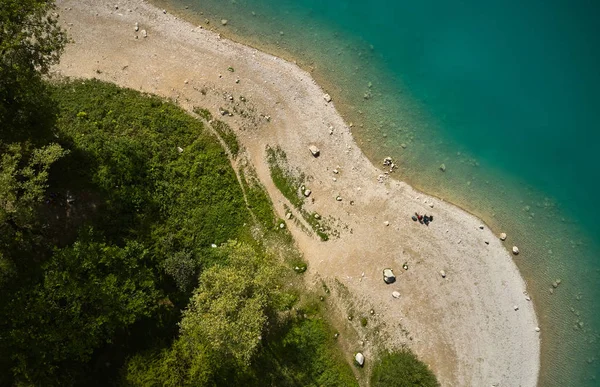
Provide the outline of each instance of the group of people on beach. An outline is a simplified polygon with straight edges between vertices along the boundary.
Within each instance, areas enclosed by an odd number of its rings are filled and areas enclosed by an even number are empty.
[[[430,222],[434,221],[433,220],[433,215],[426,215],[428,214],[420,215],[419,213],[415,212],[415,215],[412,216],[413,221],[419,221],[419,223],[424,224],[428,226]]]

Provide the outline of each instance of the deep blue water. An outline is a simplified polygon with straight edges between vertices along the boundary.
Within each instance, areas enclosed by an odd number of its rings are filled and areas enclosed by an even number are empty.
[[[197,22],[219,29],[225,35],[299,61],[338,102],[336,106],[354,126],[354,134],[367,154],[375,160],[389,154],[401,159],[400,177],[424,190],[446,198],[484,218],[494,229],[508,231],[512,242],[525,252],[516,260],[529,285],[543,329],[541,386],[600,386],[600,336],[600,207],[598,203],[600,184],[600,95],[600,2],[579,0],[478,1],[334,0],[156,0],[180,11],[186,4]],[[551,283],[561,277],[561,287],[550,294]],[[222,18],[230,20],[226,28],[219,25]],[[439,172],[440,163],[447,165],[447,173]]]

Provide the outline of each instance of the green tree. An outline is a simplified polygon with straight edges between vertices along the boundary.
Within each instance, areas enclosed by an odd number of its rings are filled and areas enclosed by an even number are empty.
[[[22,133],[27,137],[31,130],[44,126],[49,129],[48,125],[52,118],[52,111],[41,76],[48,73],[51,66],[57,63],[67,41],[65,33],[58,25],[58,16],[52,12],[54,8],[54,2],[47,0],[0,0],[0,135],[5,139],[10,138],[10,143]]]
[[[110,342],[117,331],[125,329],[142,318],[151,316],[156,309],[161,295],[155,287],[153,272],[148,268],[148,253],[142,245],[136,242],[128,242],[123,248],[93,241],[93,235],[82,236],[72,247],[57,250],[51,260],[42,265],[43,277],[42,282],[23,287],[10,297],[3,310],[4,322],[0,325],[3,333],[0,351],[11,356],[12,364],[11,369],[16,380],[38,385],[71,384],[75,382],[77,373],[84,369],[94,350]]]

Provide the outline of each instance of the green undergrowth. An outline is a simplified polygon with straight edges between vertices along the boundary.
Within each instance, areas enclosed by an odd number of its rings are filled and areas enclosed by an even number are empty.
[[[339,349],[324,341],[327,325],[294,317],[292,311],[302,294],[294,267],[304,264],[286,228],[281,230],[268,196],[256,179],[243,172],[241,187],[224,149],[202,122],[162,99],[94,80],[72,80],[49,85],[52,127],[31,127],[31,139],[6,147],[5,140],[11,133],[0,132],[0,150],[4,152],[0,165],[1,176],[16,176],[15,189],[3,187],[20,206],[0,219],[0,291],[11,296],[0,299],[0,385],[158,385],[214,385],[231,378],[262,386],[262,380],[302,381],[301,385],[345,385],[350,366],[338,356],[320,355],[324,351],[337,354]],[[39,166],[41,157],[50,167],[34,171],[28,165]],[[285,348],[295,351],[302,360],[287,354]],[[29,149],[47,144],[40,152]],[[44,130],[53,134],[35,137]],[[256,234],[257,227],[267,231]]]
[[[222,121],[213,119],[210,124],[213,128],[223,140],[231,153],[234,159],[238,156],[240,150],[240,146],[236,136],[232,128],[226,123]]]

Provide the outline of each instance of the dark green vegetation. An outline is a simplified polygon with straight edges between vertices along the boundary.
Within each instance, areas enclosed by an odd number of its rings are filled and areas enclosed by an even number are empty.
[[[415,355],[408,351],[399,351],[401,352],[386,353],[378,360],[373,369],[371,377],[371,386],[376,387],[437,387],[439,385],[435,377],[429,368],[415,357]]]
[[[58,114],[53,130],[55,144],[16,160],[11,147],[3,151],[2,176],[12,173],[21,184],[12,191],[13,196],[25,191],[32,180],[38,181],[39,196],[24,195],[22,201],[27,216],[10,217],[2,223],[2,293],[11,295],[0,302],[2,340],[1,347],[2,384],[21,382],[40,384],[116,383],[123,380],[131,384],[208,385],[240,381],[247,385],[260,385],[266,376],[274,380],[304,380],[306,385],[321,385],[322,378],[333,381],[327,385],[343,385],[353,377],[348,365],[334,356],[311,357],[309,364],[296,361],[297,353],[275,352],[288,336],[317,350],[333,352],[323,340],[326,328],[305,331],[300,329],[312,320],[298,319],[292,309],[299,299],[294,290],[283,288],[282,279],[295,273],[265,252],[262,243],[251,236],[252,212],[247,210],[242,191],[223,149],[201,124],[181,110],[156,98],[96,81],[63,82],[50,87]],[[265,193],[251,188],[256,217],[272,226],[275,218]],[[3,204],[11,192],[2,192]]]

